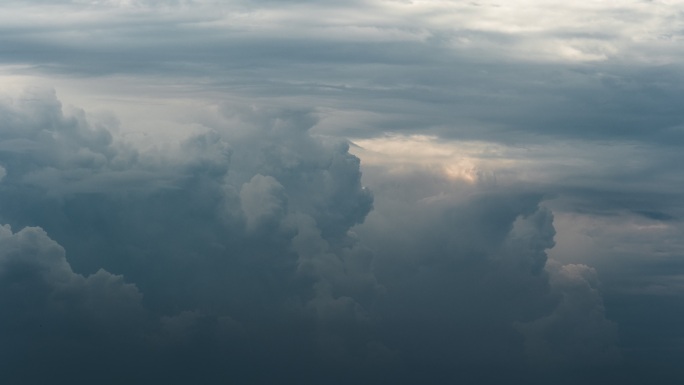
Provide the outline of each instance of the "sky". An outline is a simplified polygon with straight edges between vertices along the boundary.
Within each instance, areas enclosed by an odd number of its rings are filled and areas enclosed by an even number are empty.
[[[555,1],[357,0],[235,0],[35,0],[0,3],[0,381],[4,384],[191,384],[379,384],[516,384],[682,384],[684,356],[684,109],[684,0]]]

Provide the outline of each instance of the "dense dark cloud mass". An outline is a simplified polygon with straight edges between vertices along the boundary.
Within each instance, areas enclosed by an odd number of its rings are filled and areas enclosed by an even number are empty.
[[[681,150],[683,139],[682,2],[666,0],[565,3],[553,0],[468,1],[452,0],[379,1],[39,0],[2,2],[0,15],[0,382],[11,384],[74,383],[340,383],[554,383],[682,383],[684,352],[684,262]]]
[[[543,196],[527,191],[503,191],[486,186],[484,191],[471,191],[472,187],[457,187],[458,193],[451,195],[416,197],[414,205],[404,205],[406,197],[384,189],[389,186],[382,182],[378,187],[378,207],[364,226],[377,254],[376,273],[388,292],[401,294],[389,296],[382,306],[387,315],[385,333],[392,335],[411,357],[410,362],[428,367],[437,363],[459,367],[472,380],[478,377],[468,370],[489,365],[501,368],[516,379],[516,369],[525,368],[533,370],[534,376],[524,377],[524,381],[537,381],[547,369],[570,370],[566,378],[577,382],[582,376],[573,371],[578,367],[585,371],[619,364],[621,359],[617,344],[617,327],[606,319],[595,270],[580,264],[562,265],[547,258],[546,250],[554,247],[553,213],[539,204]],[[412,327],[412,333],[405,333],[408,325]],[[422,195],[431,189],[423,188]],[[480,373],[485,382],[488,377]]]
[[[554,245],[553,216],[541,203],[539,194],[493,192],[453,202],[446,198],[379,212],[390,228],[371,224],[363,240],[349,230],[363,222],[373,206],[373,195],[361,185],[359,159],[347,152],[347,143],[310,136],[311,116],[302,111],[258,111],[241,119],[248,129],[214,128],[180,142],[172,153],[142,152],[110,135],[106,127],[92,125],[84,114],[65,115],[53,92],[32,91],[3,103],[2,149],[0,159],[6,174],[1,183],[3,231],[1,240],[3,301],[3,353],[8,382],[18,383],[32,365],[43,365],[49,373],[31,373],[31,382],[76,371],[76,378],[87,378],[89,371],[117,371],[104,383],[136,382],[153,375],[175,384],[197,379],[213,384],[237,378],[246,381],[272,381],[281,377],[303,382],[373,382],[373,376],[389,376],[398,382],[405,375],[436,379],[440,369],[456,368],[460,373],[444,374],[453,379],[476,375],[473,370],[484,362],[513,372],[548,365],[608,365],[619,362],[614,325],[605,318],[592,269],[581,265],[548,265],[545,250]]]
[[[370,273],[367,252],[357,250],[345,231],[362,220],[372,206],[372,195],[360,185],[359,160],[346,152],[346,144],[326,144],[307,135],[294,113],[294,124],[283,118],[269,120],[238,142],[235,150],[214,130],[179,143],[177,158],[162,153],[142,155],[124,144],[114,142],[105,127],[91,127],[83,116],[65,116],[53,93],[31,92],[4,105],[6,119],[1,132],[5,141],[1,159],[6,173],[2,182],[3,220],[22,226],[29,223],[41,226],[64,245],[75,268],[91,275],[86,279],[72,272],[61,247],[40,230],[23,230],[14,236],[21,240],[37,232],[36,240],[53,247],[34,255],[20,247],[5,264],[8,284],[25,274],[40,284],[43,301],[59,294],[61,281],[84,282],[70,290],[97,303],[99,294],[116,299],[117,293],[105,293],[117,283],[134,292],[132,306],[141,306],[138,290],[98,268],[109,269],[139,283],[145,294],[145,306],[154,314],[166,315],[163,324],[173,330],[199,322],[205,317],[231,320],[229,325],[245,322],[264,333],[271,325],[277,329],[281,318],[296,317],[286,322],[305,323],[306,319],[321,313],[321,328],[325,329],[326,311],[349,317],[350,324],[364,313],[363,307],[352,296],[370,296],[378,285]],[[70,329],[90,328],[91,320],[77,317]],[[230,172],[232,157],[239,171]],[[17,262],[27,255],[26,268]],[[58,270],[53,274],[41,275],[42,270]],[[135,327],[142,330],[147,326],[141,320]],[[97,315],[107,320],[107,311]],[[240,314],[232,321],[230,313]]]

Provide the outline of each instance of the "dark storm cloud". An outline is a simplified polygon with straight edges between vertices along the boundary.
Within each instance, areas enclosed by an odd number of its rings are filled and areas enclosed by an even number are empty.
[[[132,364],[130,354],[138,355],[135,349],[130,349],[142,340],[146,327],[147,315],[141,303],[142,296],[135,286],[124,282],[123,278],[101,270],[87,277],[74,273],[65,258],[64,248],[48,237],[41,228],[25,228],[15,233],[7,225],[2,228],[0,244],[0,284],[2,291],[0,302],[3,310],[0,320],[3,347],[0,353],[2,357],[3,381],[10,383],[38,383],[50,378],[62,383],[67,377],[83,379],[96,374],[102,370],[111,371],[113,362]],[[82,369],[81,373],[69,374],[74,372],[74,359]]]
[[[539,206],[541,195],[523,191],[493,191],[468,197],[466,193],[419,199],[409,206],[380,184],[376,191],[377,207],[363,227],[377,253],[376,275],[389,292],[401,293],[383,303],[388,314],[386,333],[402,333],[407,323],[414,327],[414,332],[398,340],[406,348],[401,350],[413,354],[411,362],[429,365],[419,357],[430,355],[422,349],[435,349],[445,363],[457,356],[457,361],[467,365],[477,366],[484,362],[495,363],[505,367],[532,363],[539,366],[576,364],[586,359],[590,364],[604,364],[618,360],[615,325],[604,319],[603,304],[596,286],[595,272],[583,265],[556,266],[556,262],[547,262],[546,250],[554,246],[553,216],[549,210]],[[572,321],[563,310],[566,306],[579,317],[597,318]],[[569,344],[555,339],[554,332],[577,343]],[[543,346],[553,347],[553,353],[536,351]],[[575,306],[598,309],[588,313]],[[547,322],[554,323],[546,332],[543,327]],[[439,314],[431,314],[431,310],[438,307]],[[521,340],[521,330],[526,338]],[[402,181],[408,185],[414,182]]]
[[[7,173],[0,183],[1,219],[16,228],[31,225],[18,231],[3,226],[0,248],[4,309],[2,320],[7,343],[1,348],[8,383],[39,382],[72,374],[77,381],[95,374],[110,373],[103,383],[147,383],[151,377],[173,384],[201,379],[204,383],[274,381],[285,378],[302,383],[374,383],[379,376],[408,384],[420,377],[431,380],[477,378],[486,383],[512,375],[532,381],[542,378],[546,367],[613,365],[618,358],[613,324],[605,319],[591,268],[579,265],[547,267],[546,249],[553,247],[553,217],[535,193],[497,191],[461,200],[445,199],[393,207],[391,196],[360,230],[363,238],[348,231],[365,220],[373,205],[372,194],[360,184],[359,159],[349,154],[346,143],[312,136],[308,130],[315,120],[308,112],[241,108],[238,121],[227,106],[224,123],[181,142],[174,151],[142,153],[112,136],[106,127],[92,125],[83,111],[65,115],[54,93],[34,90],[4,103],[0,162]],[[478,371],[483,362],[506,370],[494,377]],[[49,371],[23,374],[34,365],[41,365]],[[137,179],[128,175],[147,171],[149,178]]]
[[[682,248],[680,147],[682,143],[681,5],[670,2],[558,2],[360,1],[342,4],[326,1],[111,1],[7,2],[0,13],[0,60],[4,82],[35,75],[37,83],[59,83],[98,108],[110,108],[118,98],[132,98],[116,112],[150,108],[149,115],[169,113],[168,123],[153,122],[163,139],[148,148],[121,140],[120,130],[145,131],[97,122],[78,109],[66,113],[53,92],[36,90],[0,101],[0,223],[5,223],[2,286],[21,293],[3,298],[6,338],[20,354],[1,348],[8,382],[44,382],[43,372],[31,371],[37,361],[58,379],[77,372],[82,382],[106,371],[109,383],[141,382],[276,382],[274,378],[313,383],[379,382],[372,375],[401,382],[534,382],[617,381],[643,383],[658,371],[664,384],[675,378],[681,333],[679,308]],[[494,163],[493,170],[476,170],[472,189],[456,187],[429,167],[416,170],[378,166],[367,179],[376,195],[362,186],[359,159],[349,154],[345,138],[377,138],[386,133],[430,135],[446,144],[472,140],[503,145],[516,156],[482,152],[478,159]],[[546,258],[555,236],[586,255],[558,263]],[[579,215],[580,236],[573,245],[552,222]],[[192,124],[196,134],[177,133],[179,121]],[[48,346],[38,352],[32,347],[44,338]],[[160,100],[172,108],[151,111]],[[53,320],[49,331],[35,319]]]
[[[153,356],[146,364],[190,359],[192,351],[199,366],[208,359],[209,382],[224,381],[230,373],[221,373],[220,362],[248,347],[240,343],[246,334],[253,354],[244,360],[254,365],[261,360],[279,360],[267,365],[277,373],[263,373],[264,378],[277,376],[287,351],[297,360],[313,359],[314,352],[324,351],[341,360],[363,355],[370,340],[359,335],[359,342],[350,343],[344,336],[364,329],[368,306],[379,286],[370,270],[370,255],[346,234],[349,227],[362,221],[372,205],[372,195],[360,185],[359,160],[346,152],[346,144],[326,143],[307,135],[306,112],[282,113],[261,111],[255,116],[261,125],[251,127],[229,145],[225,140],[231,133],[210,131],[184,141],[172,155],[156,153],[140,154],[124,144],[115,143],[103,127],[91,127],[83,117],[64,116],[54,93],[32,92],[5,106],[2,134],[8,143],[0,154],[6,175],[2,182],[3,220],[15,224],[35,223],[51,233],[66,249],[75,269],[89,273],[102,267],[138,282],[145,299],[135,302],[151,313],[129,331],[131,357]],[[30,285],[45,259],[59,257],[65,265],[63,249],[36,229],[62,253],[57,256],[35,254],[38,265],[25,274],[20,266],[9,270],[4,282]],[[65,278],[46,276],[40,282],[45,291],[30,287],[16,297],[22,303],[34,295],[43,301],[34,305],[38,312]],[[45,347],[46,354],[57,354],[76,342],[94,350],[99,341],[87,337],[82,340],[70,338],[64,326],[56,325],[54,333],[65,341]],[[20,338],[15,346],[28,352],[9,361],[17,368],[8,378],[15,382],[35,357]],[[66,314],[74,318],[69,328],[88,330],[98,326],[88,317],[67,309]],[[104,355],[100,359],[124,366],[131,377],[135,375],[133,362]],[[97,284],[110,274],[100,270],[86,279]],[[33,315],[8,313],[11,323]],[[147,171],[149,178],[118,177],[137,173]],[[84,152],[96,158],[98,162],[80,162]],[[29,251],[15,255],[19,262],[31,255]],[[31,334],[33,326],[27,326],[22,335]],[[14,141],[21,141],[26,146],[9,146]],[[74,350],[76,361],[85,352]],[[210,361],[213,353],[220,354],[215,362]],[[103,352],[107,350],[107,341],[101,343]],[[68,265],[62,269],[74,276]]]

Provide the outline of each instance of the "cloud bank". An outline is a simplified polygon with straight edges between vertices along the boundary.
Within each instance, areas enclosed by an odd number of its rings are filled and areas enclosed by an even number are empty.
[[[91,123],[84,112],[65,113],[53,91],[33,90],[2,103],[0,162],[6,174],[0,183],[0,216],[5,224],[0,233],[0,283],[3,287],[3,375],[9,383],[37,382],[69,375],[81,381],[96,373],[107,377],[103,383],[163,381],[170,383],[291,380],[303,383],[356,381],[369,384],[384,376],[401,381],[476,378],[491,382],[501,378],[480,371],[483,362],[523,378],[535,379],[533,374],[549,367],[609,367],[619,362],[615,325],[606,319],[594,271],[583,265],[563,265],[548,261],[546,250],[554,246],[553,214],[541,205],[542,195],[521,191],[493,191],[432,199],[396,200],[391,191],[379,188],[376,198],[361,182],[360,164],[345,142],[312,135],[309,131],[316,119],[309,112],[257,109],[240,117],[241,128],[226,124],[179,141],[173,149],[142,151],[113,134],[108,127]],[[408,182],[400,176],[387,176],[397,186]]]

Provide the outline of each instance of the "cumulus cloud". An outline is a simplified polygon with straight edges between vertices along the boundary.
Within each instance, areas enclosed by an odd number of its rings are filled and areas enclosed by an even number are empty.
[[[462,180],[440,182],[439,171],[429,178],[425,178],[428,169],[419,174],[393,174],[368,179],[375,181],[376,209],[359,229],[376,253],[375,272],[387,290],[380,303],[384,332],[389,344],[410,359],[412,375],[432,378],[434,367],[459,368],[448,374],[450,380],[499,381],[506,376],[524,381],[537,381],[549,365],[538,357],[552,357],[558,367],[601,365],[618,362],[616,328],[606,317],[591,269],[581,266],[563,266],[547,258],[547,250],[554,246],[555,231],[552,212],[541,204],[543,196],[529,191],[504,190],[485,182],[476,186]],[[582,271],[583,267],[592,286],[578,272],[577,281],[563,280],[560,271]],[[575,345],[550,337],[541,325],[549,325],[548,332],[574,339]],[[533,348],[541,340],[548,344],[549,352],[536,352]],[[489,365],[501,368],[500,377],[482,370]],[[553,319],[563,320],[574,326],[567,330]],[[407,187],[422,183],[418,193]],[[585,315],[587,307],[593,307],[591,315]],[[529,325],[527,330],[518,325]]]
[[[108,127],[93,125],[84,112],[65,113],[54,92],[34,91],[4,104],[0,161],[8,174],[0,184],[0,218],[13,226],[29,226],[15,233],[3,226],[0,248],[6,307],[2,321],[15,344],[26,350],[13,358],[21,367],[37,357],[31,348],[46,341],[45,357],[69,350],[73,360],[100,360],[98,368],[121,367],[124,378],[135,373],[145,376],[168,365],[163,376],[172,384],[197,378],[212,384],[238,375],[246,381],[268,381],[285,377],[313,383],[339,372],[338,383],[388,376],[401,383],[421,376],[435,380],[453,366],[460,372],[445,375],[450,379],[478,378],[477,368],[484,363],[518,373],[537,367],[540,356],[564,365],[584,365],[615,350],[614,328],[605,318],[591,268],[548,264],[546,250],[554,246],[553,216],[536,192],[499,189],[496,184],[443,179],[443,174],[432,175],[433,183],[413,192],[403,187],[415,182],[410,174],[388,174],[377,180],[376,198],[361,182],[360,164],[345,142],[311,135],[316,118],[308,111],[255,108],[237,115],[230,107],[219,110],[202,133],[190,135],[173,146],[142,150],[114,135]],[[447,183],[461,192],[432,195]],[[60,362],[64,371],[77,370],[72,361]],[[258,363],[265,373],[249,372]],[[484,381],[501,379],[479,376]]]
[[[617,325],[605,319],[605,310],[601,296],[598,290],[598,282],[595,270],[585,265],[561,265],[553,260],[548,266],[552,292],[560,297],[560,302],[550,315],[545,316],[526,324],[520,325],[520,329],[526,337],[526,352],[533,360],[549,365],[565,364],[580,365],[585,364],[596,365],[618,362],[620,353],[616,346],[617,338]]]
[[[2,291],[0,298],[3,310],[0,320],[3,344],[0,354],[3,359],[3,381],[10,383],[35,383],[45,380],[47,373],[61,379],[74,369],[72,359],[91,370],[111,369],[115,362],[130,364],[126,355],[129,348],[137,357],[140,343],[147,327],[147,314],[142,304],[142,295],[134,285],[126,282],[122,277],[102,270],[88,276],[75,273],[67,261],[64,249],[39,228],[26,228],[14,233],[9,225],[0,227],[0,284]]]
[[[116,300],[117,281],[123,289],[134,292],[135,306],[144,307],[156,325],[145,339],[178,341],[200,348],[191,329],[204,336],[206,324],[224,334],[223,325],[250,324],[252,334],[285,327],[288,322],[321,324],[320,332],[303,330],[303,341],[330,338],[362,321],[375,291],[379,288],[370,269],[369,256],[347,232],[352,225],[362,222],[373,202],[370,192],[361,185],[358,159],[346,152],[346,144],[329,143],[307,135],[307,129],[280,117],[268,120],[247,137],[235,137],[227,130],[220,132],[211,129],[182,141],[173,153],[150,150],[147,154],[113,138],[107,129],[90,125],[84,115],[72,116],[64,113],[53,92],[30,92],[28,106],[23,104],[28,95],[4,108],[6,117],[0,161],[9,172],[1,187],[3,218],[15,225],[35,224],[44,227],[69,250],[69,257],[76,269],[90,275],[87,279],[73,272],[65,258],[63,249],[40,230],[37,240],[46,243],[45,252],[26,256],[35,259],[42,285],[61,285],[63,280],[81,282],[78,295],[92,298],[83,301],[107,308],[93,312],[121,327],[118,308],[98,299],[99,295]],[[136,289],[100,268],[123,274],[145,292],[145,301]],[[80,162],[85,152],[99,155],[99,162]],[[259,344],[257,356],[265,354],[272,342]],[[347,324],[337,333],[323,324]],[[24,230],[15,237],[25,237],[39,230]],[[275,332],[274,340],[286,338],[281,332]],[[21,141],[26,146],[11,146],[11,141]],[[4,250],[11,250],[11,242],[6,242]],[[149,178],[130,178],[145,173]],[[33,287],[25,291],[37,296]],[[146,327],[142,319],[135,327]]]

